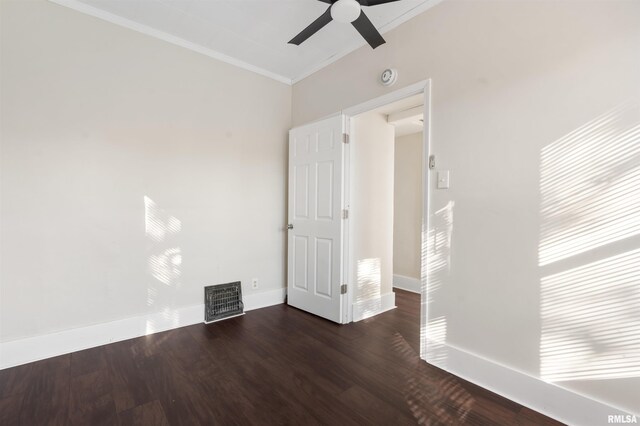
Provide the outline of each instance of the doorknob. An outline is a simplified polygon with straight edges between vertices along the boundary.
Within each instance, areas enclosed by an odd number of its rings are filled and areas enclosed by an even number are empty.
[[[294,228],[293,224],[288,224],[287,229],[291,230],[292,229]]]

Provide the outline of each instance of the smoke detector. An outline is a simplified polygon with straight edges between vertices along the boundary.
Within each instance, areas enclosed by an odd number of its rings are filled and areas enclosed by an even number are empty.
[[[388,68],[383,71],[380,78],[381,83],[385,86],[390,86],[394,84],[397,80],[398,76],[397,70],[396,70],[392,68]]]

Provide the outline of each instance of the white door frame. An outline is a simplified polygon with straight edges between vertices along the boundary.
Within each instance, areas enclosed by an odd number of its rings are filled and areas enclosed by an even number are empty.
[[[425,253],[427,233],[429,228],[429,194],[430,182],[429,163],[431,135],[431,79],[426,79],[357,105],[341,110],[347,121],[345,128],[353,135],[351,118],[358,115],[415,95],[423,94],[424,121],[423,140],[422,176],[423,188],[423,195],[421,251],[421,333],[421,357],[425,352],[425,341],[424,330],[426,329],[427,311],[427,261]],[[348,231],[352,227],[351,216],[345,223],[345,248],[343,254],[343,269],[345,277],[354,277],[353,246],[353,235]],[[355,283],[348,282],[347,293],[347,303],[343,304],[343,313],[344,323],[353,322],[353,296]],[[353,157],[353,152],[345,155],[345,207],[350,209],[349,187],[351,180],[349,163]]]

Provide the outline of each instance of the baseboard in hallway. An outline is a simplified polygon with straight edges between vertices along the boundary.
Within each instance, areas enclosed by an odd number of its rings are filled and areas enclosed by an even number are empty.
[[[420,279],[396,274],[393,274],[393,287],[403,290],[408,291],[419,294],[421,291],[421,283]]]

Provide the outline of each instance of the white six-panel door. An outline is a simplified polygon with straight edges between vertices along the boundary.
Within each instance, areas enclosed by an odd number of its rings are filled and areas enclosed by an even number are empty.
[[[341,289],[343,250],[343,212],[344,146],[343,142],[344,120],[342,115],[293,129],[289,133],[288,241],[288,304],[335,322],[341,322]]]

